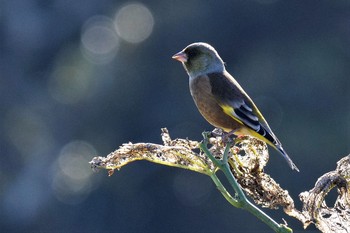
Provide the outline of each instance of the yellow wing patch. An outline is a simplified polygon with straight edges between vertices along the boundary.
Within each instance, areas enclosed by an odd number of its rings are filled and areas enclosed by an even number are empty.
[[[261,140],[261,141],[265,142],[274,148],[276,148],[276,146],[264,137],[258,133],[246,126],[245,126],[241,120],[234,116],[234,108],[230,106],[226,105],[220,105],[224,112],[224,113],[228,115],[233,119],[238,122],[243,126],[241,129],[237,129],[234,134],[237,135],[248,135],[256,138]]]
[[[238,122],[243,125],[243,122],[239,119],[233,115],[234,110],[233,107],[226,105],[220,105],[224,112],[226,114]]]

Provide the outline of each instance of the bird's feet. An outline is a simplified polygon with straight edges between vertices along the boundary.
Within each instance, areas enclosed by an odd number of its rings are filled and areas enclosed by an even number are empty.
[[[219,128],[215,128],[211,133],[211,136],[216,137],[220,137],[222,138],[222,142],[226,144],[228,143],[232,143],[237,138],[239,138],[239,136],[237,136],[234,134],[236,130],[233,130],[227,133],[223,131],[223,130]]]
[[[222,137],[224,133],[224,131],[223,130],[219,128],[216,128],[210,132],[210,136],[215,137]]]

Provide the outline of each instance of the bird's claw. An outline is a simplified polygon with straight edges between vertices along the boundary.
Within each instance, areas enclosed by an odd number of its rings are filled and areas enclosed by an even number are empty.
[[[214,137],[222,137],[224,134],[223,130],[219,128],[216,128],[210,132],[211,136]]]

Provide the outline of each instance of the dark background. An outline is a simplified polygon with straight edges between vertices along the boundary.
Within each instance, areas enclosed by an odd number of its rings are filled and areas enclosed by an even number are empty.
[[[203,41],[213,45],[226,63],[228,71],[233,74],[257,104],[301,172],[292,171],[280,155],[272,150],[269,164],[266,169],[291,194],[300,209],[298,193],[311,189],[319,176],[334,169],[338,160],[349,153],[350,117],[349,75],[350,71],[350,0],[326,1],[239,0],[231,1],[153,1],[137,2],[102,0],[2,0],[0,4],[0,225],[1,232],[270,232],[269,228],[247,212],[231,207],[215,188],[209,177],[185,170],[162,166],[143,161],[130,164],[108,178],[106,170],[96,174],[91,171],[88,163],[96,154],[104,156],[126,141],[161,143],[160,128],[167,127],[173,138],[179,137],[200,140],[202,131],[213,129],[197,111],[188,89],[188,77],[180,64],[170,57],[192,42]],[[297,231],[302,229],[300,223],[284,214],[282,210],[273,211],[265,210],[279,223],[283,218]]]

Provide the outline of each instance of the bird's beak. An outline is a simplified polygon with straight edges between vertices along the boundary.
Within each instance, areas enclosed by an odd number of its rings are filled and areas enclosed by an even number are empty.
[[[176,54],[172,56],[172,58],[183,63],[184,63],[185,61],[186,63],[188,58],[185,52],[181,51],[182,52],[176,53]]]

